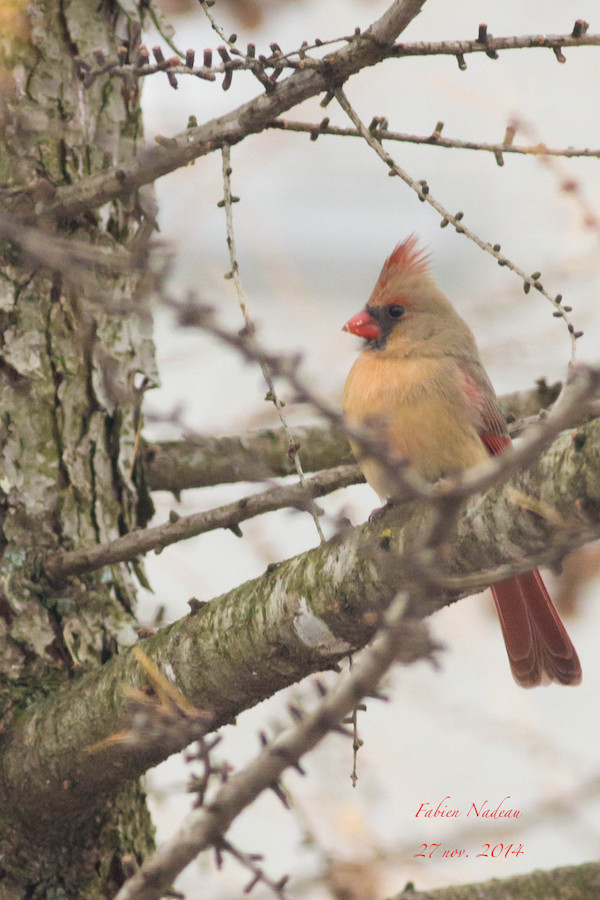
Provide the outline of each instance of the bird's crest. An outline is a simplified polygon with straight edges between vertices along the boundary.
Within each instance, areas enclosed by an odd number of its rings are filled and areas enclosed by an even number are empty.
[[[396,275],[400,274],[407,275],[426,273],[429,269],[429,256],[428,252],[418,246],[418,239],[416,235],[412,234],[403,242],[398,244],[386,261],[383,267],[382,275]]]
[[[377,304],[390,302],[385,289],[398,279],[418,275],[423,275],[429,273],[429,253],[419,246],[417,235],[412,234],[402,243],[397,244],[390,256],[386,259],[371,298],[371,302]]]

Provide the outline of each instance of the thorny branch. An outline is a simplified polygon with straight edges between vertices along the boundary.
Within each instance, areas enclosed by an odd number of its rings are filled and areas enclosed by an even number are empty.
[[[379,681],[394,662],[401,661],[406,664],[422,658],[431,658],[436,648],[429,638],[424,625],[405,618],[406,598],[400,595],[386,613],[384,623],[371,647],[362,654],[348,677],[338,683],[329,694],[320,686],[321,698],[314,711],[304,716],[291,728],[279,735],[263,749],[261,753],[221,787],[208,806],[194,811],[184,821],[173,837],[155,852],[125,884],[117,896],[117,900],[157,900],[183,869],[202,851],[220,842],[237,815],[264,791],[273,788],[287,769],[299,767],[301,758],[312,750],[329,732],[341,729],[340,721],[352,711],[361,698],[376,692]]]
[[[329,53],[322,59],[313,59],[307,56],[308,44],[292,54],[283,55],[277,44],[270,57],[256,56],[254,48],[232,59],[226,47],[222,47],[223,62],[212,71],[212,51],[205,51],[205,66],[194,68],[195,52],[190,50],[186,54],[186,66],[174,65],[174,60],[165,60],[159,51],[157,65],[146,65],[150,53],[143,47],[140,60],[128,61],[128,50],[124,46],[117,62],[107,62],[100,50],[96,53],[93,64],[77,58],[76,62],[84,87],[101,75],[115,75],[134,83],[136,78],[149,74],[167,71],[172,84],[176,85],[176,74],[190,74],[211,80],[219,73],[224,75],[226,87],[235,68],[247,68],[260,78],[266,92],[225,115],[200,126],[194,124],[183,132],[172,137],[156,136],[158,146],[145,148],[138,156],[80,181],[76,184],[56,189],[46,182],[31,189],[5,192],[4,197],[7,206],[16,214],[30,219],[41,208],[46,215],[60,217],[86,212],[124,194],[135,192],[139,188],[201,156],[263,130],[282,113],[306,99],[332,88],[360,70],[392,56],[425,55],[439,53],[455,55],[464,65],[464,53],[483,52],[492,55],[502,49],[545,47],[557,52],[561,46],[600,45],[600,35],[587,35],[587,23],[577,22],[571,35],[491,38],[482,25],[477,40],[434,44],[393,44],[395,39],[419,12],[425,0],[396,0],[383,16],[362,33],[358,28],[341,49]],[[274,81],[286,65],[294,69],[292,75],[282,81]],[[271,75],[264,73],[271,67]]]
[[[442,218],[441,227],[453,224],[457,233],[463,234],[483,250],[495,258],[500,266],[506,266],[522,280],[525,293],[529,292],[532,286],[539,291],[554,307],[554,316],[562,318],[567,326],[571,342],[571,360],[575,360],[576,340],[583,335],[583,331],[576,331],[568,316],[570,308],[562,305],[562,298],[560,294],[553,297],[547,292],[540,281],[541,273],[537,272],[529,275],[501,253],[501,245],[483,241],[478,235],[464,225],[462,221],[464,214],[460,211],[453,215],[438,201],[432,196],[429,186],[425,180],[417,181],[398,165],[395,161],[384,149],[375,131],[371,131],[367,128],[351,105],[342,89],[336,88],[335,97],[354,125],[369,145],[389,168],[389,175],[397,176],[414,191],[422,202],[426,202],[434,208]]]
[[[487,30],[487,25],[483,24],[479,26],[477,39],[471,40],[432,42],[399,43],[390,48],[389,58],[401,58],[409,56],[449,55],[456,57],[461,71],[467,67],[460,58],[471,53],[485,53],[490,59],[497,59],[497,52],[507,50],[545,48],[552,50],[558,62],[562,63],[566,61],[561,52],[563,47],[600,45],[600,35],[588,34],[589,23],[579,18],[574,24],[571,34],[555,35],[541,35],[513,36],[494,38]]]
[[[263,859],[262,855],[245,853],[239,850],[228,841],[224,839],[215,846],[218,856],[220,862],[222,852],[226,852],[234,858],[251,873],[251,878],[244,889],[244,893],[249,893],[256,885],[260,883],[266,886],[275,896],[285,900],[289,896],[285,891],[286,884],[289,880],[289,876],[284,876],[276,882],[269,878],[258,863]]]
[[[304,485],[299,484],[278,486],[231,503],[224,506],[182,517],[172,511],[169,523],[132,532],[105,544],[99,544],[52,556],[45,564],[45,572],[52,582],[59,581],[71,575],[94,571],[105,566],[132,560],[139,556],[152,551],[158,552],[166,546],[215,529],[225,528],[239,534],[239,523],[267,512],[287,507],[306,510],[313,498],[363,480],[357,465],[347,465],[325,471],[305,480]]]
[[[225,91],[231,86],[233,72],[248,71],[255,75],[267,91],[272,90],[279,75],[283,70],[325,70],[330,63],[331,51],[324,57],[309,56],[309,52],[342,44],[347,46],[360,40],[372,40],[368,30],[364,33],[358,27],[353,34],[327,40],[317,40],[311,44],[305,41],[300,48],[284,53],[276,42],[271,43],[269,55],[257,54],[255,44],[249,43],[244,53],[237,45],[237,35],[227,36],[210,14],[205,4],[201,4],[223,44],[217,50],[222,62],[212,65],[213,51],[208,49],[204,51],[204,64],[196,67],[194,50],[165,59],[160,47],[152,47],[155,63],[150,63],[150,53],[143,43],[138,49],[135,60],[128,59],[127,49],[123,47],[119,59],[107,61],[101,52],[97,51],[92,61],[77,59],[79,74],[85,87],[89,87],[97,78],[109,74],[129,82],[164,72],[169,73],[172,87],[177,88],[176,76],[191,76],[211,82],[224,75],[222,86]],[[462,72],[467,68],[464,56],[474,53],[483,53],[496,60],[498,52],[522,49],[550,49],[561,64],[567,61],[561,51],[566,47],[600,46],[600,34],[587,34],[587,24],[578,19],[571,34],[492,37],[481,24],[478,38],[473,40],[430,42],[425,41],[398,43],[382,48],[381,60],[442,55],[455,56]]]
[[[157,146],[144,148],[138,155],[71,185],[55,189],[44,181],[44,194],[40,198],[40,184],[30,190],[12,191],[4,196],[13,214],[31,218],[41,214],[57,218],[85,213],[113,199],[133,193],[142,186],[202,156],[219,149],[226,143],[232,145],[250,135],[263,131],[271,120],[297,104],[324,91],[329,93],[333,84],[340,83],[363,68],[380,62],[386,50],[421,10],[426,0],[394,0],[385,12],[365,32],[355,36],[349,44],[328,56],[318,69],[300,68],[287,78],[274,84],[270,90],[224,115],[198,126],[193,126],[171,138],[156,137]]]
[[[244,323],[244,328],[250,342],[254,339],[254,325],[250,316],[239,273],[239,266],[236,253],[232,206],[234,201],[231,186],[231,156],[229,144],[224,144],[222,148],[222,164],[224,195],[223,203],[226,215],[227,240],[231,269],[228,275],[233,281]],[[319,511],[308,490],[296,442],[283,410],[283,405],[276,391],[272,373],[266,361],[261,358],[259,364],[265,381],[268,387],[267,399],[273,403],[287,438],[289,456],[293,461],[300,485],[304,489],[307,500],[306,507],[313,519],[319,538],[323,542],[325,538],[319,520]]]
[[[545,144],[527,145],[513,144],[515,129],[508,126],[503,143],[488,143],[447,138],[442,136],[443,122],[438,122],[431,134],[421,136],[391,131],[385,121],[375,117],[370,127],[370,131],[375,131],[378,139],[440,147],[481,151],[493,153],[499,166],[504,164],[503,157],[504,153],[548,157],[552,156],[570,158],[579,157],[600,158],[600,149],[554,148],[549,148]],[[331,125],[327,116],[319,123],[311,123],[277,119],[267,126],[273,129],[310,134],[312,140],[316,140],[321,135],[326,135],[346,137],[363,137],[362,133],[356,129]]]

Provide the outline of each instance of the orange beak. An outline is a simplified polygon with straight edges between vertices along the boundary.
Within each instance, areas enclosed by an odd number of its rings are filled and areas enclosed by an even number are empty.
[[[373,316],[372,316],[365,310],[363,310],[355,315],[344,325],[342,330],[367,340],[376,339],[380,336],[381,330],[379,325]]]

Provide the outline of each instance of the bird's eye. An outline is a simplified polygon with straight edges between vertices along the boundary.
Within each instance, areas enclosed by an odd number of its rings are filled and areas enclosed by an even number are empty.
[[[399,305],[391,305],[389,308],[389,314],[392,318],[397,319],[403,315],[405,310],[403,306]]]

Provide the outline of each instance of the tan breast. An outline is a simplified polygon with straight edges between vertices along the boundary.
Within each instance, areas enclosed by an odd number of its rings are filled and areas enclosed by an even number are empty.
[[[425,477],[431,480],[466,469],[487,459],[487,452],[476,430],[476,419],[459,389],[459,384],[453,364],[433,358],[409,359],[364,351],[354,365],[345,385],[343,408],[348,422],[354,429],[367,429],[372,436],[387,443],[391,460],[406,460]],[[382,498],[393,495],[395,486],[385,469],[377,459],[362,452],[351,442],[358,461],[367,480]]]

